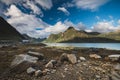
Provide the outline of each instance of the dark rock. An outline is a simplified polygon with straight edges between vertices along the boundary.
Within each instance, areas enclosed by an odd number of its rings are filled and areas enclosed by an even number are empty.
[[[29,51],[28,52],[27,54],[31,56],[38,57],[40,59],[38,60],[43,60],[44,59],[44,55],[42,53]]]

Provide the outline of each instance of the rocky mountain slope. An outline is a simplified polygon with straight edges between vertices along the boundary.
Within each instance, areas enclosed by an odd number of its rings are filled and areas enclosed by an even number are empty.
[[[6,21],[1,17],[0,18],[0,40],[20,40],[25,38],[12,26]]]
[[[120,42],[120,38],[119,34],[120,34],[119,32],[113,32],[105,34],[101,34],[97,32],[93,32],[79,31],[75,30],[73,27],[69,27],[65,32],[57,34],[53,34],[49,36],[50,37],[43,42],[73,42],[84,43],[88,42],[86,43],[90,42],[88,43],[94,43],[98,42],[101,43],[116,42]]]

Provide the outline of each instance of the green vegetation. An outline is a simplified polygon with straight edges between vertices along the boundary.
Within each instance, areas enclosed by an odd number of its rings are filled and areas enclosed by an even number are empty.
[[[82,43],[87,42],[91,43],[89,42],[93,43],[97,42],[101,43],[112,42],[120,42],[120,32],[119,31],[115,32],[105,33],[107,34],[101,34],[96,32],[92,32],[78,31],[73,28],[74,27],[69,27],[66,31],[62,33],[62,32],[58,34],[53,34],[49,36],[50,37],[43,42],[57,42],[55,43],[60,42],[81,42]]]

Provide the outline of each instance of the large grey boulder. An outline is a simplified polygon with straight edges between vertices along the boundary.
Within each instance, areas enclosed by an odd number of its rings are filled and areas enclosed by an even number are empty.
[[[24,62],[36,63],[38,59],[39,58],[35,57],[25,54],[19,54],[21,55],[16,55],[15,59],[12,61],[11,66],[16,66],[21,63]]]
[[[114,68],[115,70],[119,70],[120,72],[120,63],[119,63],[115,65],[114,64]]]
[[[77,59],[75,55],[76,54],[67,54],[68,60],[73,64],[77,63]]]
[[[113,55],[109,55],[108,58],[113,61],[119,61],[120,59],[120,54],[115,54]]]
[[[77,63],[77,59],[75,55],[76,54],[70,54],[64,53],[60,56],[60,60],[61,62],[68,61],[73,64]]]
[[[43,54],[38,52],[28,51],[27,54],[31,56],[37,57],[41,60],[44,59],[44,55]]]

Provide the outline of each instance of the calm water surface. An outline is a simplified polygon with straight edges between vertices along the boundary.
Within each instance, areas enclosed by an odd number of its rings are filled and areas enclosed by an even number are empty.
[[[49,46],[54,46],[67,47],[78,47],[89,48],[93,47],[91,48],[103,48],[115,50],[120,50],[120,43],[44,43]]]

